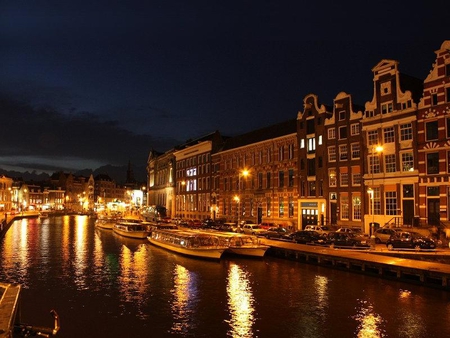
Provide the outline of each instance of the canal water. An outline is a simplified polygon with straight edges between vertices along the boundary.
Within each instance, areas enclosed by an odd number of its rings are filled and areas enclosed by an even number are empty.
[[[310,337],[450,337],[450,298],[448,292],[298,262],[294,262],[268,256],[262,259],[249,259],[229,256],[219,262],[199,260],[181,256],[153,246],[144,240],[131,240],[116,235],[110,230],[95,229],[94,219],[83,216],[63,216],[54,218],[17,220],[0,242],[0,281],[22,284],[21,317],[23,322],[34,325],[53,326],[50,310],[55,309],[61,319],[61,328],[57,336],[68,338],[77,337]]]

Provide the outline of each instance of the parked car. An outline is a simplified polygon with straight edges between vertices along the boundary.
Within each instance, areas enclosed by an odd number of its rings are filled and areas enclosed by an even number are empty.
[[[188,225],[189,227],[193,227],[198,228],[202,226],[202,222],[198,219],[193,219],[188,221]]]
[[[395,235],[396,231],[395,229],[389,228],[378,228],[373,234],[375,238],[375,242],[378,244],[382,243],[386,243],[392,235]]]
[[[259,226],[260,225],[254,224],[246,224],[242,226],[242,232],[245,234],[253,235],[258,236],[264,236],[266,232],[267,231]]]
[[[316,231],[320,234],[322,235],[326,235],[331,232],[331,229],[325,226],[313,225],[308,225],[303,229],[306,231]]]
[[[430,238],[426,237],[419,233],[411,231],[399,231],[392,235],[386,243],[388,250],[399,249],[413,249],[418,251],[425,249],[432,250],[436,249],[436,245],[435,241]]]
[[[272,227],[276,227],[277,225],[275,223],[267,222],[263,222],[259,224],[262,228],[267,230],[268,229]]]
[[[268,239],[273,239],[271,238],[279,239],[289,234],[290,232],[290,231],[283,227],[277,226],[273,226],[268,228],[266,233],[265,236]]]
[[[369,240],[365,237],[358,236],[352,232],[341,232],[335,231],[337,232],[330,232],[326,238],[326,243],[331,246],[337,248],[370,248],[370,244]]]
[[[341,227],[335,232],[350,233],[355,233],[357,230],[358,229],[347,227]]]
[[[322,235],[315,231],[299,230],[301,231],[296,231],[292,233],[282,236],[283,239],[297,243],[304,244],[324,244],[324,239]]]
[[[236,232],[236,227],[235,223],[221,223],[217,230],[225,232]]]

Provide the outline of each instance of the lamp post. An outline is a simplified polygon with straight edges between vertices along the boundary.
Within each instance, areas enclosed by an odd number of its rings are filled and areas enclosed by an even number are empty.
[[[372,180],[372,184],[368,191],[371,201],[371,207],[372,221],[369,228],[370,234],[372,237],[373,233],[373,228],[375,223],[374,220],[374,214],[375,216],[374,209],[375,205],[374,200],[375,195],[374,197],[375,192],[374,183],[375,161],[374,155],[377,154],[381,153],[383,149],[383,147],[379,145],[372,145],[371,158],[370,165]]]

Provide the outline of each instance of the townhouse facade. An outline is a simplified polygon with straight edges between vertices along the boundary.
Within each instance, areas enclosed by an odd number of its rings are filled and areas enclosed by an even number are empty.
[[[417,127],[418,175],[418,187],[416,199],[417,207],[417,212],[420,222],[436,226],[448,226],[450,222],[450,117],[450,41],[444,41],[440,48],[435,51],[436,59],[428,76],[424,81],[423,95],[418,107]]]
[[[226,139],[219,151],[211,153],[211,172],[207,173],[211,181],[202,198],[210,211],[200,214],[212,218],[221,218],[231,221],[246,220],[258,223],[265,221],[277,223],[284,222],[299,230],[309,224],[358,227],[369,234],[378,226],[407,226],[440,225],[450,221],[450,79],[450,41],[445,41],[436,52],[436,60],[427,78],[422,80],[401,73],[397,60],[382,60],[373,67],[373,98],[364,105],[353,104],[351,95],[344,92],[338,93],[331,107],[321,103],[315,94],[304,96],[303,110],[297,113],[296,130],[272,135],[268,131],[265,137],[256,131]],[[175,180],[175,214],[185,216],[186,203],[193,203],[186,190],[199,185],[196,175],[188,176],[184,173],[189,172],[188,147],[174,157],[177,173]]]
[[[298,158],[297,151],[296,118],[281,123],[257,130],[232,138],[227,139],[219,152],[213,154],[214,172],[214,196],[216,216],[235,222],[247,221],[258,224],[262,222],[281,224],[293,228],[297,228],[297,190],[297,164]]]

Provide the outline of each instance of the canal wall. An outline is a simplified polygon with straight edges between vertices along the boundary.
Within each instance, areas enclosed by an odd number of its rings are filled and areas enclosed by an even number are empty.
[[[369,251],[367,250],[346,250],[304,245],[298,245],[291,243],[282,243],[271,246],[266,255],[268,255],[279,258],[337,269],[356,273],[360,273],[392,280],[421,285],[440,289],[450,291],[450,264],[430,261],[421,259],[424,257],[430,258],[431,255],[419,254],[415,257],[416,259],[396,257],[403,254],[397,252],[389,254]],[[444,256],[438,259],[444,259]]]

